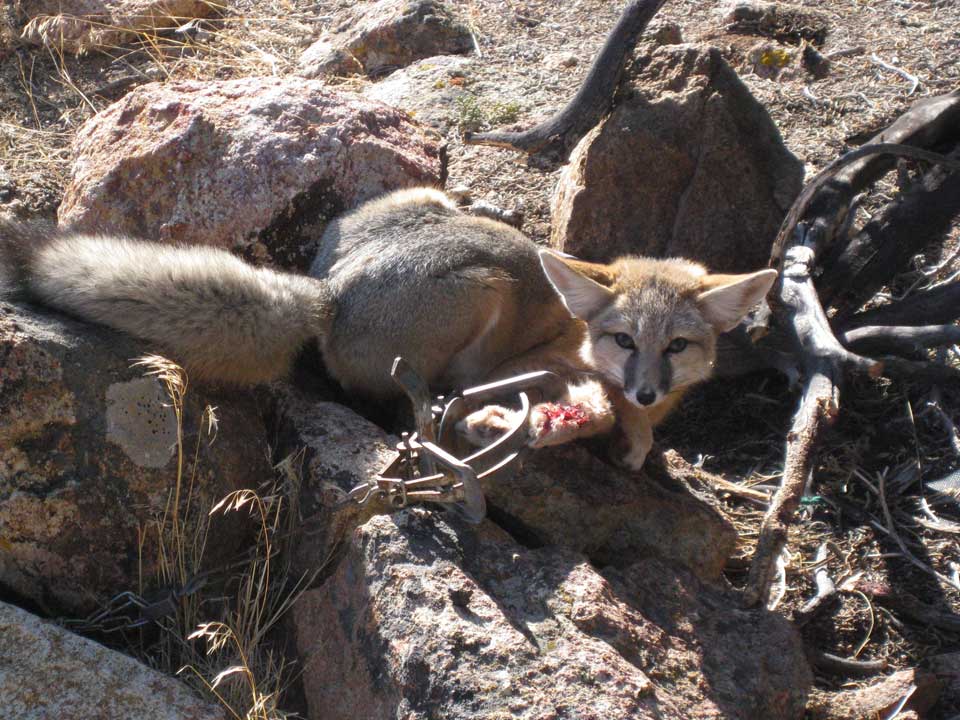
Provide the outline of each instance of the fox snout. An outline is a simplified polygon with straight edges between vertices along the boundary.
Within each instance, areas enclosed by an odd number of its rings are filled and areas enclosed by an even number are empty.
[[[632,353],[626,361],[623,374],[624,382],[624,393],[627,400],[637,406],[644,407],[654,405],[670,392],[671,386],[672,367],[669,358],[658,352],[638,350]]]

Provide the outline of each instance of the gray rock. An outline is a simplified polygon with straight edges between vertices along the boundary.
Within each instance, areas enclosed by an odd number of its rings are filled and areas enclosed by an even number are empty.
[[[763,106],[754,98],[714,47],[690,45],[672,45],[656,48],[625,81],[620,99],[610,116],[579,143],[561,177],[553,199],[551,246],[589,260],[607,260],[626,254],[685,257],[703,262],[711,269],[725,272],[754,270],[766,266],[773,241],[783,216],[802,187],[803,165],[784,147],[781,137]]]
[[[736,545],[736,531],[721,513],[687,486],[685,469],[679,464],[651,464],[643,474],[632,474],[600,461],[581,446],[571,445],[535,451],[515,475],[483,482],[486,499],[499,522],[541,544],[557,545],[585,553],[598,562],[624,568],[642,557],[660,557],[689,567],[699,578],[717,579]],[[327,563],[357,525],[390,508],[374,501],[363,507],[340,503],[349,491],[384,470],[394,458],[397,439],[343,406],[313,400],[283,385],[273,388],[275,407],[271,413],[277,460],[293,456],[301,479],[300,512],[309,521],[304,529],[310,542],[298,543],[294,552],[298,572],[308,572]]]
[[[77,133],[71,179],[59,210],[59,223],[80,229],[118,232],[165,242],[201,243],[242,251],[246,257],[306,270],[326,220],[375,196],[403,187],[440,184],[444,171],[440,143],[400,111],[350,93],[334,91],[320,82],[293,78],[254,78],[227,81],[155,83],[138,87],[87,122]]]
[[[798,44],[803,40],[811,42],[818,46],[824,44],[829,28],[828,15],[823,11],[813,8],[792,4],[759,0],[735,0],[720,10],[728,31],[740,33],[756,34],[787,42]]]
[[[798,636],[784,619],[767,612],[736,610],[738,598],[698,582],[689,572],[661,561],[644,561],[620,572],[598,573],[577,553],[553,547],[532,550],[521,546],[489,523],[471,528],[419,509],[371,519],[351,536],[343,562],[323,586],[300,597],[292,613],[310,717],[328,719],[465,718],[753,718],[767,720],[801,717],[811,677]]]
[[[299,62],[301,75],[312,78],[328,75],[364,73],[368,75],[378,75],[409,64],[416,60],[440,55],[469,53],[474,45],[469,27],[441,0],[380,0],[344,23],[332,33],[318,40],[304,51]]]
[[[352,489],[380,473],[395,458],[396,439],[350,409],[336,403],[316,400],[286,385],[276,384],[270,388],[272,409],[270,413],[276,460],[281,462],[288,458],[300,478],[299,512],[304,521],[301,528],[305,541],[293,543],[291,559],[297,575],[310,572],[328,564],[356,527],[377,513],[390,510],[374,501],[363,505],[343,502]]]
[[[621,567],[632,564],[642,557],[658,557],[682,564],[704,579],[717,579],[736,546],[737,532],[721,513],[687,487],[683,469],[649,462],[641,473],[626,472],[598,459],[581,446],[574,444],[536,451],[516,475],[501,482],[489,482],[484,486],[488,503],[499,513],[498,520],[541,543],[563,546],[585,554],[600,564]]]
[[[662,20],[651,22],[645,34],[657,45],[674,45],[683,43],[682,28],[678,23],[672,21]]]
[[[396,71],[382,81],[367,86],[363,91],[364,96],[404,110],[420,123],[433,127],[444,133],[458,123],[457,100],[464,96],[471,83],[474,60],[459,56],[438,56],[419,61],[406,68]]]
[[[118,592],[135,589],[155,576],[157,556],[154,533],[146,532],[143,546],[139,541],[140,532],[163,514],[177,482],[176,421],[170,400],[155,378],[143,378],[143,368],[130,368],[130,359],[143,354],[147,348],[108,330],[34,312],[26,307],[0,303],[0,540],[0,585],[40,604],[75,615],[87,614]],[[185,463],[184,483],[193,478],[197,504],[205,511],[234,489],[252,487],[272,477],[262,423],[252,399],[237,392],[222,395],[210,391],[188,390],[183,409]],[[204,558],[212,567],[233,559],[250,532],[243,519],[234,515],[216,518]],[[216,406],[219,428],[213,443],[201,429],[206,405]],[[199,461],[194,471],[192,456],[196,448]]]
[[[0,602],[0,691],[4,719],[9,720],[113,720],[117,718],[135,718],[139,720],[223,720],[228,717],[226,710],[201,699],[180,681],[162,674],[129,657],[86,639],[13,606]]]

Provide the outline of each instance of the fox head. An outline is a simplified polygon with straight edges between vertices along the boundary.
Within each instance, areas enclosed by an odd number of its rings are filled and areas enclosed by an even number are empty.
[[[668,396],[708,377],[712,371],[718,335],[735,327],[751,308],[767,294],[777,277],[776,270],[766,269],[744,275],[711,274],[700,264],[684,260],[623,257],[610,264],[596,264],[565,258],[548,251],[541,251],[540,256],[544,273],[572,315],[586,323],[588,331],[581,353],[584,360],[611,384],[622,388],[628,401],[640,407],[654,406]]]

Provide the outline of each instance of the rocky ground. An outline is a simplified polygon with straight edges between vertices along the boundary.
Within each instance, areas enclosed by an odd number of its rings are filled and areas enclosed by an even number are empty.
[[[168,670],[194,663],[209,685],[227,666],[257,666],[260,690],[223,677],[234,707],[291,708],[312,717],[803,717],[955,717],[960,712],[957,524],[960,508],[928,487],[960,466],[960,442],[951,421],[960,408],[960,387],[857,378],[845,389],[843,411],[826,438],[791,541],[776,611],[740,610],[738,599],[769,491],[783,467],[783,441],[797,397],[783,377],[770,373],[705,386],[656,434],[661,449],[674,448],[638,482],[581,448],[541,452],[509,488],[487,488],[495,514],[479,531],[419,510],[392,516],[331,509],[331,501],[389,460],[392,437],[340,403],[347,399],[313,379],[238,398],[194,387],[178,407],[176,382],[143,381],[126,360],[153,349],[28,308],[3,305],[0,325],[0,597],[48,617],[88,618],[73,627]],[[56,2],[23,0],[4,7],[0,36],[0,212],[175,240],[212,241],[254,260],[303,269],[322,220],[394,186],[443,182],[460,197],[518,211],[531,238],[565,245],[595,233],[577,254],[608,253],[618,219],[639,207],[640,250],[698,253],[715,264],[755,261],[767,251],[747,242],[774,232],[801,179],[882,129],[918,99],[960,87],[960,7],[948,0],[811,0],[764,18],[730,16],[728,2],[669,0],[640,44],[624,92],[606,131],[645,138],[641,147],[615,145],[609,160],[584,160],[580,174],[503,149],[464,144],[463,131],[529,126],[560,108],[579,85],[623,3],[453,0],[415,5],[277,0],[169,4],[152,16],[146,0],[95,2],[96,21],[70,25],[41,22]],[[872,303],[910,295],[960,272],[960,225],[956,221]],[[115,631],[96,612],[120,590],[152,590],[172,587],[180,609],[147,629]],[[579,227],[553,210],[555,188],[584,180],[603,200],[623,191],[616,218],[579,214]],[[233,490],[236,507],[258,507],[252,527],[228,517],[210,533],[196,509]],[[223,566],[236,548],[248,545],[273,565],[246,557],[244,569],[208,580],[217,593],[184,590],[203,568]],[[223,617],[231,632],[208,626],[207,639],[246,652],[219,655],[202,668],[203,647],[180,639],[199,622]],[[26,667],[0,647],[0,687],[20,687],[24,718],[35,694],[11,668]],[[841,590],[814,614],[802,614],[823,569]],[[889,179],[859,203],[859,224],[899,190]],[[10,610],[0,624],[38,638],[53,631]],[[818,652],[879,664],[852,666],[807,665]],[[804,42],[829,59],[827,70],[803,64]],[[717,91],[732,68],[750,93]],[[755,493],[718,490],[710,472]],[[298,516],[309,518],[307,540],[292,534]],[[681,49],[679,42],[714,46],[714,53]],[[219,430],[212,431],[206,406],[218,407]],[[715,220],[739,202],[752,210]],[[684,236],[701,238],[689,248],[669,244]],[[213,717],[211,706],[197,704],[194,717]],[[956,347],[939,359],[957,365]],[[730,158],[757,155],[740,168]]]

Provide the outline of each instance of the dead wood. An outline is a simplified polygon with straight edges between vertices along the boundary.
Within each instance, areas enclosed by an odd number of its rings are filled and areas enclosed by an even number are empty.
[[[815,559],[817,566],[814,575],[817,591],[814,597],[809,600],[793,613],[793,622],[798,625],[802,625],[809,621],[828,601],[837,597],[837,589],[836,585],[830,576],[826,566],[828,555],[828,542],[823,542],[818,549]]]
[[[884,584],[875,582],[861,581],[856,585],[856,590],[863,593],[876,603],[888,608],[902,618],[919,624],[929,626],[945,632],[960,634],[960,617],[950,612],[944,612],[928,604],[923,602],[913,595],[900,589],[895,590]]]
[[[784,221],[774,245],[771,257],[774,265],[778,264],[789,241],[791,230],[808,212],[813,221],[810,238],[819,244],[822,252],[833,240],[837,229],[843,225],[852,201],[859,192],[873,183],[893,166],[895,158],[884,151],[870,152],[865,148],[889,145],[931,147],[956,134],[956,129],[960,121],[960,90],[951,93],[919,101],[887,128],[873,137],[858,149],[846,154],[827,167],[812,180],[797,199]]]
[[[926,290],[917,292],[905,299],[891,303],[856,314],[842,325],[841,332],[848,332],[852,329],[872,325],[899,325],[936,324],[950,323],[960,317],[960,280]]]
[[[855,352],[874,356],[891,354],[912,357],[927,348],[960,343],[960,326],[952,324],[922,326],[865,326],[838,333],[838,337],[844,346]]]
[[[530,129],[519,132],[502,132],[464,133],[464,143],[499,146],[541,156],[552,161],[564,161],[583,136],[598,124],[611,108],[626,60],[646,26],[666,0],[633,0],[628,3],[592,65],[582,86],[570,102],[556,115]]]
[[[813,178],[798,197],[785,218],[774,244],[771,256],[771,266],[780,265],[795,229],[802,218],[809,213],[811,219],[805,233],[805,244],[822,249],[832,240],[837,228],[842,224],[851,200],[861,190],[878,177],[877,168],[884,170],[889,168],[867,162],[875,156],[904,157],[939,164],[954,170],[960,169],[960,161],[922,148],[909,145],[885,142],[864,145],[845,154],[831,163]]]
[[[822,261],[823,272],[817,281],[817,289],[822,303],[834,308],[834,326],[840,324],[887,285],[893,274],[907,269],[910,261],[931,239],[942,237],[960,212],[960,173],[952,173],[938,165],[925,175],[924,179],[887,206],[866,224],[844,248],[838,247]],[[950,157],[958,159],[956,151]]]
[[[850,199],[864,178],[875,177],[876,167],[870,160],[876,156],[912,157],[960,169],[960,162],[920,148],[896,144],[878,143],[864,146],[846,154],[829,165],[803,190],[784,220],[775,243],[771,264],[781,266],[781,276],[771,304],[776,326],[783,331],[795,349],[805,384],[787,441],[782,482],[764,517],[745,592],[747,606],[767,604],[778,560],[787,542],[789,528],[808,479],[811,475],[822,425],[835,417],[839,409],[839,389],[845,369],[863,370],[874,376],[882,373],[941,379],[955,374],[946,367],[889,357],[880,361],[861,356],[845,348],[834,335],[813,282],[818,254],[833,238],[844,217]],[[914,135],[924,135],[915,123],[904,123]]]
[[[830,674],[848,677],[868,677],[879,673],[887,668],[887,663],[882,660],[866,661],[840,657],[832,654],[820,651],[810,653],[813,665],[819,670]]]

